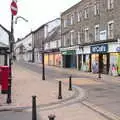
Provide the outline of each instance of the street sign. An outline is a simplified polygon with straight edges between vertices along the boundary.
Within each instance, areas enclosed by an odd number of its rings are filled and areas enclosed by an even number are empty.
[[[18,10],[17,5],[15,1],[12,1],[11,5],[11,9],[12,15],[16,16],[15,15],[17,14]]]

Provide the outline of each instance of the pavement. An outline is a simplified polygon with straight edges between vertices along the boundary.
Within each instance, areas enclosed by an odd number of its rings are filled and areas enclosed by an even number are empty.
[[[12,104],[9,104],[11,105],[6,104],[6,95],[1,95],[0,93],[0,110],[1,112],[6,111],[15,111],[26,112],[30,113],[32,110],[32,96],[37,96],[36,100],[37,106],[37,115],[39,116],[40,120],[48,120],[48,115],[53,114],[56,116],[55,120],[84,120],[94,119],[95,120],[120,120],[120,117],[113,114],[105,110],[85,101],[84,100],[87,96],[85,91],[76,85],[83,84],[104,84],[102,83],[103,81],[110,82],[120,82],[120,77],[114,77],[107,75],[102,75],[102,78],[100,79],[97,78],[98,75],[96,74],[81,72],[78,71],[73,69],[67,69],[52,67],[50,68],[63,72],[68,72],[72,74],[83,74],[83,76],[88,76],[88,78],[72,78],[73,87],[72,91],[68,91],[68,79],[64,78],[63,79],[49,80],[45,80],[45,81],[40,78],[42,78],[41,74],[31,71],[16,64],[14,64],[13,66],[13,70],[12,91]],[[62,99],[58,99],[58,81],[61,80],[62,82]]]

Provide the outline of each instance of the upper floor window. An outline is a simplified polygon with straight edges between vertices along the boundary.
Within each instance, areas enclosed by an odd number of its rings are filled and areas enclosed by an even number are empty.
[[[114,35],[114,21],[110,21],[109,23],[108,21],[108,39],[113,39]]]
[[[70,18],[71,24],[72,26],[74,18],[74,17],[73,13]]]
[[[89,40],[89,29],[87,28],[85,28],[85,42],[88,42]]]
[[[78,44],[82,43],[81,42],[80,32],[77,32]]]
[[[71,45],[74,45],[74,30],[72,30],[71,32],[70,30],[70,35]]]
[[[94,15],[99,15],[100,9],[99,8],[99,4],[97,2],[94,6]]]
[[[77,12],[77,21],[80,22],[81,21],[82,13],[81,12]]]
[[[63,42],[64,40],[63,44],[64,42],[64,46],[66,46],[66,35],[63,36]]]
[[[95,25],[95,41],[98,41],[100,38],[100,34],[99,25]]]
[[[67,28],[67,19],[64,19],[64,24],[63,22],[65,28],[66,26]]]
[[[88,17],[88,8],[86,8],[84,12],[84,18],[87,19]]]
[[[108,9],[113,9],[114,7],[114,0],[108,0]]]

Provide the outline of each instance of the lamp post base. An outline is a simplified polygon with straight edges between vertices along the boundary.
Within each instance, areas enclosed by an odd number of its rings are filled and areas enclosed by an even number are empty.
[[[11,98],[8,97],[7,100],[7,104],[8,104],[12,103]]]

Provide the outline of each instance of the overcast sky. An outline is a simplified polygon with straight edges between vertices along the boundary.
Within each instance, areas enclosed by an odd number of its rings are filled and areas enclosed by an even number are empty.
[[[27,34],[32,30],[34,30],[43,24],[54,19],[61,16],[60,15],[60,14],[70,7],[79,2],[81,0],[17,0],[18,12],[17,16],[21,16],[27,19],[30,22],[26,22],[21,19],[18,19],[18,23],[16,24],[14,24],[14,30],[15,38],[22,37],[23,37]],[[11,14],[10,5],[12,0],[1,0],[0,7],[0,24],[1,24],[9,30],[10,30],[11,20]],[[16,17],[15,15],[14,19]]]

